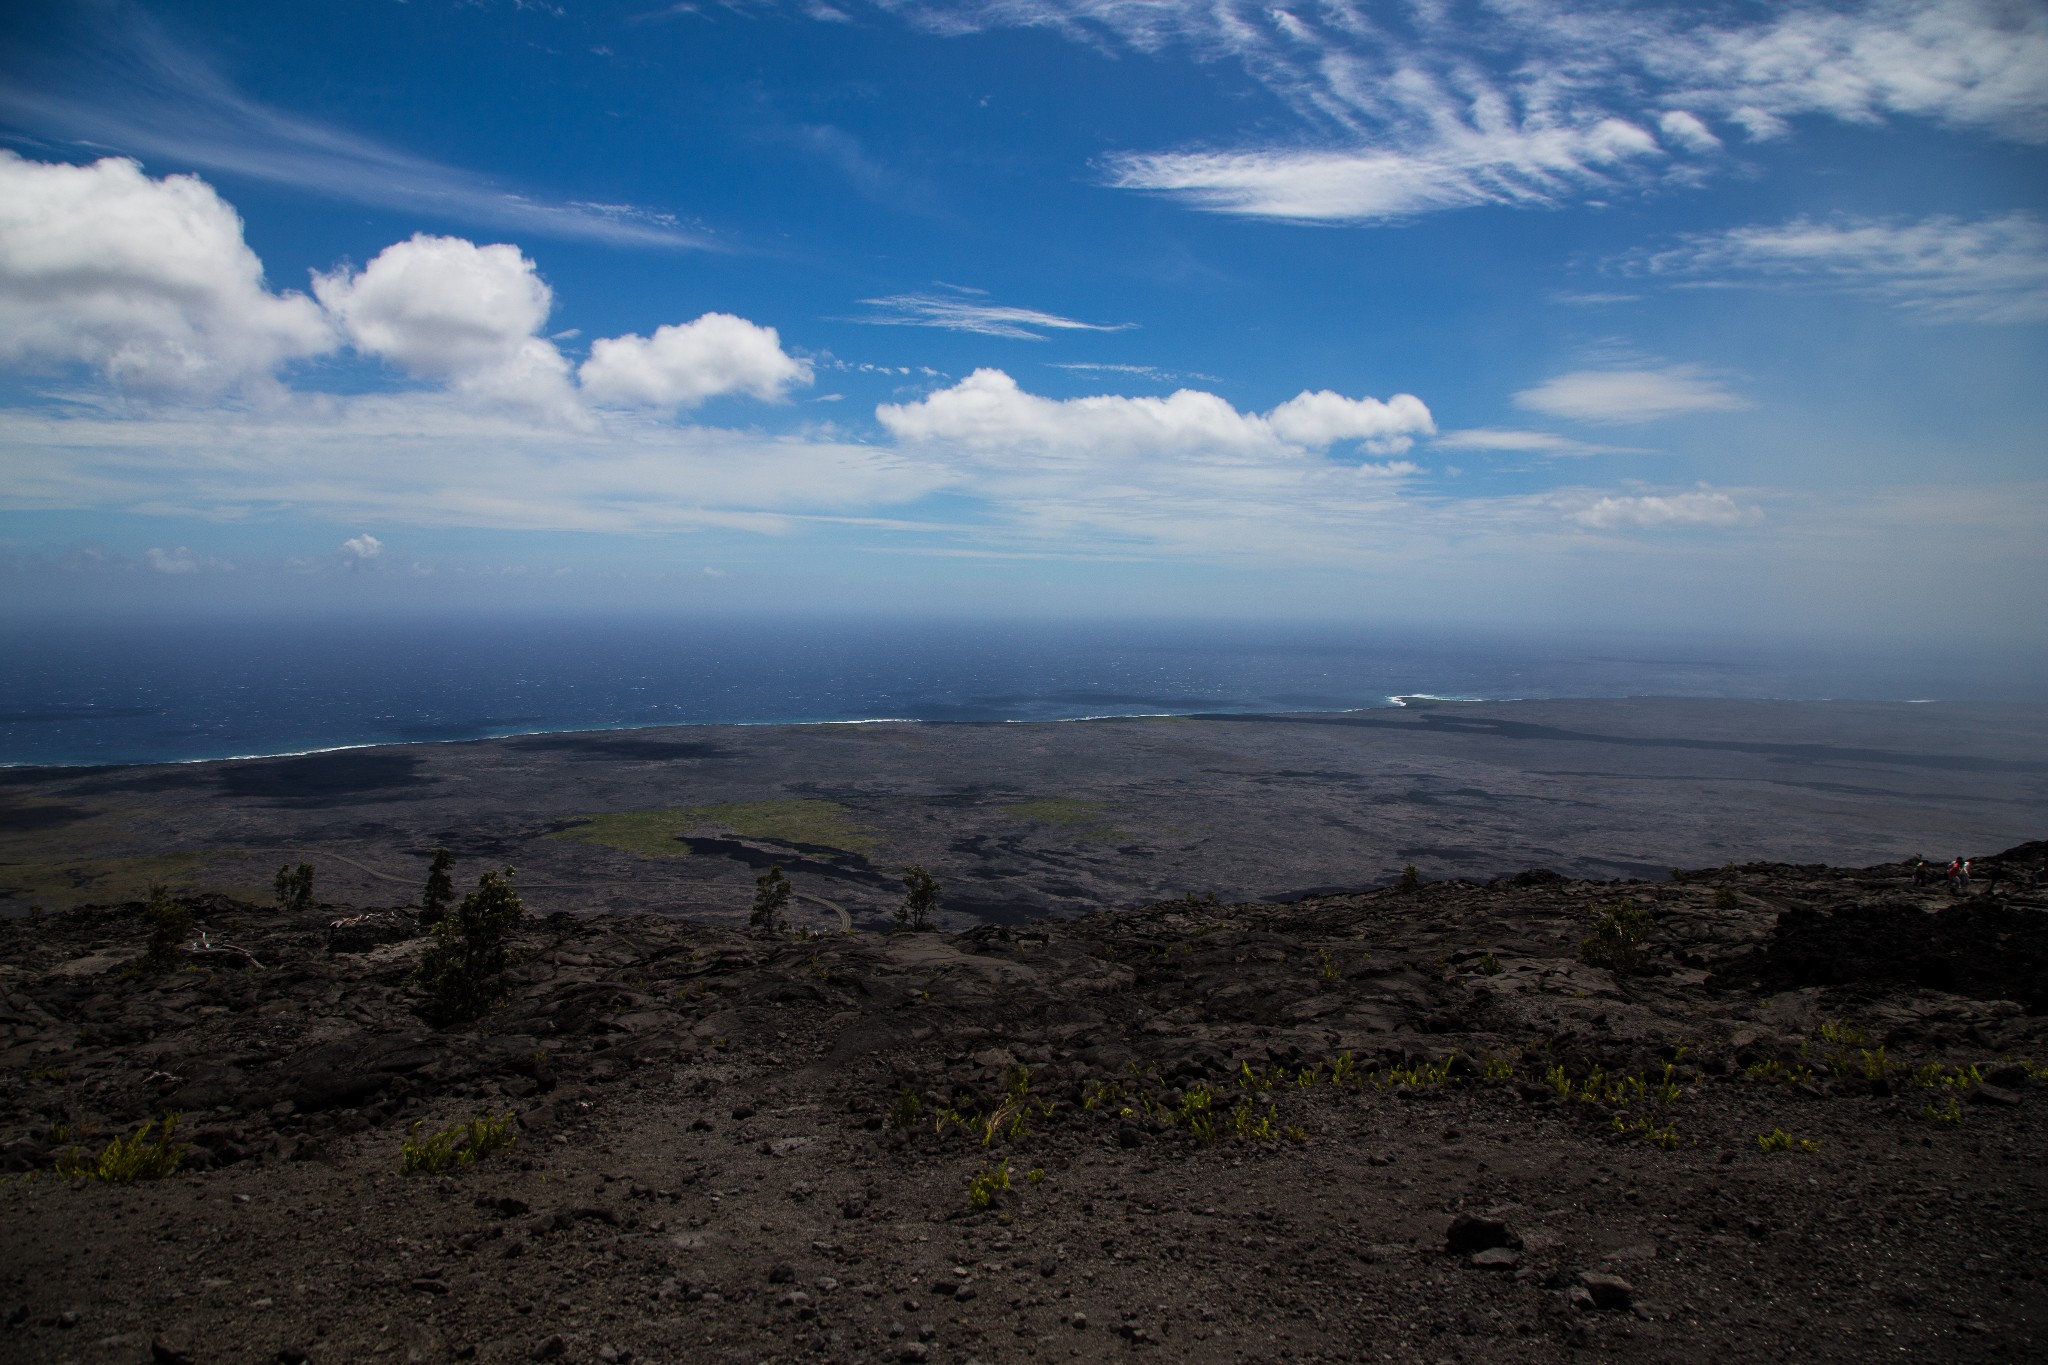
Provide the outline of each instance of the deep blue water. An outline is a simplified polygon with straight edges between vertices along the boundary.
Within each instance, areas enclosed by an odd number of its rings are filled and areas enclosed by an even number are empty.
[[[1979,658],[1888,658],[1790,647],[1647,640],[1423,636],[1358,627],[1080,623],[625,619],[170,621],[0,623],[0,764],[103,764],[194,760],[380,743],[459,740],[518,733],[690,723],[777,723],[899,718],[932,721],[1039,721],[1103,715],[1339,709],[1388,705],[1397,694],[1481,698],[1643,696],[2048,700],[2037,660],[1996,665]]]

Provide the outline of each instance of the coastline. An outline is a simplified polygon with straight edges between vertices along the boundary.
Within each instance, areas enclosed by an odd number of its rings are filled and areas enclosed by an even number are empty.
[[[1079,723],[944,721],[631,727],[333,749],[289,756],[110,767],[12,769],[0,807],[0,910],[129,897],[150,874],[223,890],[259,890],[269,871],[250,849],[295,849],[321,869],[323,895],[366,903],[390,900],[437,846],[453,850],[461,876],[514,863],[541,911],[652,911],[718,921],[744,915],[758,873],[781,865],[801,892],[861,927],[887,921],[903,865],[921,862],[941,880],[949,928],[1140,904],[1185,893],[1273,901],[1322,890],[1387,885],[1412,863],[1425,878],[1485,878],[1540,865],[1579,878],[1645,877],[1747,857],[1850,866],[2020,843],[2048,824],[2048,707],[2009,703],[1917,704],[1644,698],[1447,702],[1410,696],[1405,704],[1340,711],[1113,717]],[[384,882],[354,872],[341,858],[386,873]]]

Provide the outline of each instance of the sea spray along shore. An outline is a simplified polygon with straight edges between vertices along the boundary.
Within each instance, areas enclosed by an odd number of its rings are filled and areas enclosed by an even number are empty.
[[[1750,862],[1616,884],[1533,870],[1490,883],[1425,881],[1280,905],[1183,899],[1118,913],[943,933],[749,933],[659,916],[525,916],[477,1019],[445,1017],[419,969],[441,947],[407,913],[277,908],[219,897],[83,909],[0,924],[8,1035],[0,1105],[6,1358],[24,1361],[842,1361],[1568,1359],[2008,1361],[2038,1356],[2048,1330],[2039,1230],[2047,1213],[2048,901],[2035,886],[2047,844],[1981,859],[1963,895],[1901,863],[1853,870]],[[169,962],[142,958],[149,920],[190,915],[191,945]]]

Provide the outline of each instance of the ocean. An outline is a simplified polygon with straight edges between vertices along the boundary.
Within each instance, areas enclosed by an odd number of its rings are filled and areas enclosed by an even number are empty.
[[[940,722],[1060,721],[1093,716],[1334,710],[1389,706],[1406,694],[1478,699],[1651,696],[2048,701],[2038,661],[1988,661],[1980,655],[1878,655],[1786,645],[1627,637],[1437,635],[1356,626],[941,620],[684,619],[645,617],[548,618],[37,621],[0,623],[0,766],[132,764],[285,754],[373,744],[454,741],[515,734],[690,724],[812,723],[894,719]]]

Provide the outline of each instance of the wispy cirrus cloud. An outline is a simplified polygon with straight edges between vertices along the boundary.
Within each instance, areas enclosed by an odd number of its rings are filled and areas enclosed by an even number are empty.
[[[1200,372],[1171,370],[1153,365],[1106,362],[1065,361],[1061,362],[1048,362],[1048,367],[1080,374],[1120,375],[1162,382],[1180,382],[1191,380],[1215,384],[1223,382],[1219,377]]]
[[[662,248],[713,248],[712,239],[668,213],[626,204],[545,198],[250,99],[201,56],[174,40],[144,12],[127,4],[96,9],[84,56],[68,60],[43,51],[35,62],[13,62],[0,80],[0,117],[50,140],[172,161],[286,185],[323,196],[461,223],[553,237]]]
[[[1135,328],[1136,323],[1102,324],[1083,321],[1035,309],[991,303],[983,291],[948,286],[948,292],[920,292],[863,299],[859,302],[875,311],[850,320],[877,325],[919,326],[1014,339],[1044,340],[1049,331],[1115,332]]]
[[[1693,413],[1741,410],[1751,406],[1748,400],[1728,390],[1700,366],[1676,365],[1650,369],[1588,369],[1561,374],[1513,395],[1515,405],[1555,417],[1588,422],[1621,424],[1642,423]]]
[[[1647,453],[1640,448],[1615,446],[1585,442],[1547,432],[1494,428],[1467,428],[1443,432],[1431,441],[1431,449],[1472,451],[1486,453],[1527,453],[1543,455],[1577,456],[1618,453]]]
[[[2048,320],[2048,224],[2032,213],[2018,212],[1969,220],[1943,215],[1915,221],[1843,217],[1747,227],[1687,237],[1679,246],[1638,255],[1621,263],[1623,271],[1693,286],[1809,285],[1855,293],[1891,303],[1910,316],[1926,322],[2029,323]]]
[[[1170,194],[1211,211],[1296,220],[1368,222],[1484,204],[1529,206],[1702,179],[1724,159],[1726,143],[1784,137],[1801,115],[1867,125],[1908,116],[2017,141],[2048,142],[2048,10],[1999,0],[1808,0],[1761,11],[1746,23],[1735,12],[1608,0],[1502,0],[1470,7],[1416,1],[1373,10],[1351,3],[1285,8],[1253,0],[876,0],[880,7],[945,35],[1019,26],[1048,29],[1109,52],[1186,53],[1199,61],[1236,62],[1300,120],[1299,136],[1234,145],[1127,152],[1108,158],[1110,184]]]

